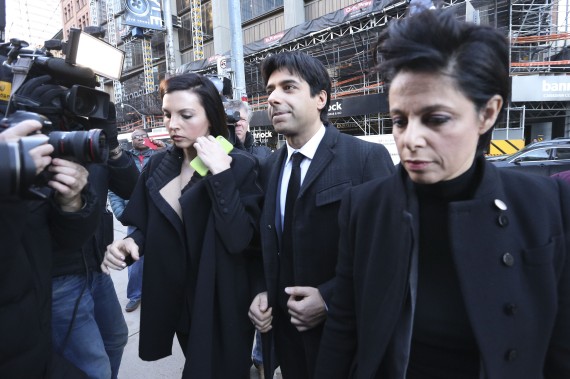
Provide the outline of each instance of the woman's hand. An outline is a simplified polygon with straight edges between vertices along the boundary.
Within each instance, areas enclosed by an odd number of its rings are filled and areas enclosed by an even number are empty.
[[[105,254],[104,259],[101,265],[102,272],[108,275],[111,273],[109,269],[122,270],[127,266],[125,262],[126,256],[130,255],[134,261],[139,260],[139,247],[132,238],[129,237],[122,240],[115,240],[112,244],[108,245]]]
[[[205,136],[203,137],[198,137],[193,146],[196,150],[198,155],[210,172],[214,175],[229,169],[232,159],[223,149],[213,136]]]

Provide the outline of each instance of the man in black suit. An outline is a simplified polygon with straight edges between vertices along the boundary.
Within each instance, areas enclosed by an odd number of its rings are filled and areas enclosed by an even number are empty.
[[[264,265],[264,281],[259,281],[259,292],[250,306],[249,316],[256,328],[264,334],[264,345],[274,342],[277,357],[284,379],[299,379],[312,378],[320,339],[333,284],[337,259],[338,228],[337,215],[342,194],[348,188],[375,178],[389,175],[395,170],[390,155],[384,146],[366,142],[341,133],[327,122],[327,113],[330,100],[331,82],[325,67],[316,59],[299,52],[285,52],[268,57],[262,64],[261,71],[268,92],[269,116],[276,131],[286,136],[286,144],[262,164],[260,179],[265,192],[265,197],[260,227],[261,243]],[[275,363],[269,364],[269,349],[264,347],[265,377],[272,378]],[[291,182],[297,181],[296,190],[291,190]],[[299,191],[292,199],[290,193]],[[300,159],[292,158],[294,152]]]

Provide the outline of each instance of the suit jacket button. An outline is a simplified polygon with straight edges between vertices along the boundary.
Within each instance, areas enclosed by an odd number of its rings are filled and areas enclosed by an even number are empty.
[[[502,257],[502,261],[504,265],[508,267],[512,267],[513,266],[515,262],[514,258],[511,254],[507,252]]]
[[[220,199],[219,202],[219,204],[224,205],[225,204],[225,200],[224,199]]]
[[[507,210],[507,206],[506,205],[503,201],[499,199],[495,199],[494,201],[494,205],[500,210],[502,211],[506,211]]]
[[[514,361],[518,357],[518,353],[516,349],[511,349],[507,351],[505,355],[505,359],[510,362]]]
[[[268,224],[267,227],[268,230],[271,230],[272,229],[272,225],[270,224]]]
[[[512,303],[507,303],[504,308],[505,313],[510,316],[514,316],[517,312],[518,311],[518,307],[516,304]]]
[[[499,214],[498,220],[497,218],[498,223],[501,227],[505,227],[508,226],[509,222],[508,217],[506,215],[502,214],[500,216]]]

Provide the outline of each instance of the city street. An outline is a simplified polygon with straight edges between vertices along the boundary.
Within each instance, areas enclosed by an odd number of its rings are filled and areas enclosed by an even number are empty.
[[[181,377],[184,364],[184,356],[176,339],[173,344],[173,352],[172,356],[156,361],[150,362],[141,360],[138,356],[140,308],[130,313],[125,312],[124,308],[128,301],[126,297],[126,291],[128,279],[127,269],[120,271],[112,271],[112,277],[129,331],[129,339],[123,355],[121,366],[119,373],[119,379],[177,379]],[[115,239],[124,238],[126,231],[125,227],[115,220]],[[254,367],[251,368],[251,379],[258,379],[259,377]],[[278,371],[273,379],[281,379],[281,375]]]

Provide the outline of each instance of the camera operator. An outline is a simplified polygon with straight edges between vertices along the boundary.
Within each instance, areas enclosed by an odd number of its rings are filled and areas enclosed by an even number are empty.
[[[83,166],[65,159],[49,157],[54,148],[45,142],[29,150],[17,152],[31,157],[37,175],[46,169],[52,174],[46,186],[54,190],[54,196],[47,198],[23,198],[18,195],[2,193],[0,199],[0,279],[0,377],[13,379],[44,378],[80,378],[82,373],[52,356],[51,325],[51,282],[52,254],[54,250],[69,251],[79,248],[95,230],[100,216],[100,210],[95,206],[96,198],[88,184],[88,172]],[[9,149],[18,149],[17,145],[8,145],[39,130],[42,126],[38,121],[27,120],[14,125],[0,133],[0,155],[5,156]],[[0,174],[0,181],[6,181],[7,170],[20,170],[4,162]]]
[[[105,132],[109,146],[109,158],[106,164],[90,164],[88,168],[90,179],[97,197],[97,207],[103,212],[96,232],[80,249],[76,249],[75,254],[66,254],[62,251],[56,252],[53,274],[53,302],[52,313],[53,341],[55,350],[69,360],[92,378],[108,379],[117,377],[124,347],[128,339],[128,330],[114,286],[110,276],[102,274],[100,268],[107,245],[113,241],[113,215],[105,208],[108,189],[125,199],[129,199],[138,178],[139,173],[133,161],[127,154],[123,154],[117,139],[116,114],[115,106],[111,103],[108,120],[90,120],[92,127],[102,128]]]
[[[257,157],[260,161],[269,156],[272,152],[269,147],[260,145],[255,145],[254,137],[249,130],[249,124],[252,115],[248,103],[240,100],[230,100],[223,104],[227,114],[231,115],[239,111],[239,118],[235,123],[235,141],[234,146],[240,150],[244,150]]]

